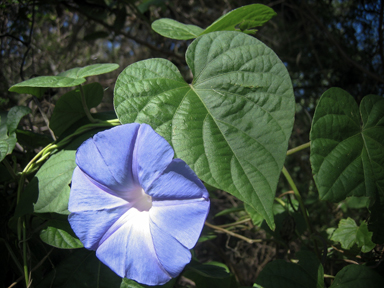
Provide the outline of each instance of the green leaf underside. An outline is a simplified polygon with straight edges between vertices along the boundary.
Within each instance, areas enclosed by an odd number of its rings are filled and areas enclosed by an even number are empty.
[[[50,122],[50,127],[54,132],[56,136],[60,136],[65,130],[80,119],[86,115],[82,104],[80,90],[81,89],[77,88],[61,96],[57,102],[52,115]],[[85,96],[86,102],[89,109],[96,106],[101,103],[103,96],[103,87],[98,83],[97,82],[82,86]]]
[[[297,253],[299,260],[298,264],[289,263],[279,259],[268,263],[259,275],[255,283],[263,287],[274,288],[307,288],[309,287],[324,288],[324,281],[323,279],[324,275],[323,268],[321,264],[313,253],[308,251],[301,251]]]
[[[46,229],[42,230],[40,234],[40,238],[46,243],[52,246],[62,249],[70,249],[81,248],[84,246],[79,239],[74,236],[72,231],[68,222],[60,221],[49,221]]]
[[[272,208],[278,178],[286,155],[287,143],[293,126],[294,100],[290,78],[285,67],[272,50],[256,39],[239,32],[214,32],[198,38],[189,47],[186,54],[186,60],[194,76],[193,84],[187,85],[177,68],[169,61],[162,59],[152,59],[135,63],[129,66],[121,73],[116,82],[114,104],[116,113],[122,123],[136,122],[149,124],[173,146],[177,156],[185,161],[204,182],[231,193],[251,206],[263,216],[270,227],[274,228]]]
[[[256,27],[261,26],[266,22],[276,15],[273,9],[267,6],[260,4],[253,4],[238,8],[229,12],[221,17],[204,30],[201,35],[216,31],[234,31],[239,24],[241,31]]]
[[[359,288],[363,287],[376,288],[380,288],[384,287],[384,278],[382,277],[376,272],[370,268],[362,265],[348,265],[341,270],[337,273],[333,283],[329,288]]]
[[[57,75],[59,76],[72,78],[77,79],[108,73],[115,70],[119,67],[119,65],[114,63],[105,63],[101,64],[95,64],[87,66],[81,68],[79,67],[68,70]]]
[[[151,26],[154,31],[163,36],[173,39],[182,40],[186,40],[193,39],[199,36],[204,30],[198,26],[185,24],[179,22],[175,20],[166,18],[162,18],[157,20],[153,22]]]
[[[37,213],[44,213],[53,212],[61,214],[69,214],[68,209],[67,211],[70,189],[69,184],[70,184],[74,168],[76,167],[75,158],[76,150],[63,150],[50,157],[46,163],[40,168],[35,177],[38,179],[38,184],[39,194],[38,199],[34,206],[34,211]]]
[[[340,242],[343,249],[350,249],[355,243],[359,247],[361,247],[362,252],[366,253],[372,250],[376,246],[371,240],[372,236],[372,232],[369,232],[367,225],[364,221],[360,226],[357,226],[354,220],[348,217],[349,218],[340,220],[338,228],[334,232],[331,238],[331,240],[335,241]]]
[[[369,95],[363,98],[360,105],[360,114],[357,104],[351,95],[339,88],[331,88],[323,94],[316,109],[311,130],[311,163],[315,180],[321,199],[338,202],[349,196],[368,196],[375,199],[379,190],[383,191],[384,183],[384,98],[374,95]]]
[[[7,115],[7,123],[8,135],[10,135],[15,132],[20,121],[23,117],[31,112],[31,109],[25,106],[15,106],[10,109]]]
[[[79,85],[86,81],[84,78],[76,79],[68,77],[58,76],[41,76],[32,78],[17,84],[16,84],[8,90],[12,92],[23,93],[28,93],[24,91],[27,91],[30,87],[45,88],[53,88],[70,87]]]
[[[8,113],[1,113],[0,130],[0,162],[3,161],[7,154],[11,154],[16,144],[17,140],[15,131],[22,117],[23,117],[32,111],[28,107],[22,106],[15,106],[8,111]]]
[[[218,19],[208,27],[205,30],[197,26],[193,25],[184,24],[172,19],[165,18],[157,20],[152,23],[152,29],[159,34],[172,39],[185,40],[193,39],[201,35],[217,31],[233,31],[238,30],[238,25],[240,30],[246,33],[252,33],[256,30],[248,30],[248,29],[261,26],[266,22],[276,15],[273,9],[267,6],[260,4],[252,4],[235,9],[224,15]]]

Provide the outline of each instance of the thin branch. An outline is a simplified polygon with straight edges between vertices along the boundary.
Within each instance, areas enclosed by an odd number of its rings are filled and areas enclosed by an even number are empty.
[[[8,33],[6,33],[1,35],[0,34],[0,38],[7,37],[9,37],[17,41],[22,43],[23,45],[28,46],[28,42],[26,42],[20,39],[15,36],[12,35]]]
[[[223,232],[232,236],[243,240],[250,244],[263,242],[265,240],[261,239],[251,239],[233,232],[225,229],[221,227],[211,224],[207,222],[205,222],[205,225],[219,232]]]
[[[306,9],[308,13],[305,14],[309,19],[314,20],[333,45],[336,47],[339,52],[340,55],[348,62],[364,73],[377,81],[384,83],[384,78],[381,77],[370,71],[352,59],[347,55],[339,44],[335,39],[328,31],[327,29],[319,19],[311,10],[310,8],[306,7]],[[299,8],[295,7],[293,7],[297,9]]]
[[[23,56],[23,57],[20,68],[20,76],[23,81],[24,81],[24,79],[23,70],[26,59],[26,58],[31,47],[31,44],[33,31],[35,20],[35,3],[33,0],[32,7],[32,21],[30,29],[28,42],[26,43],[27,49]]]
[[[109,30],[114,32],[118,35],[121,35],[136,42],[141,45],[145,46],[152,50],[159,52],[165,55],[177,58],[179,60],[184,61],[184,57],[173,52],[160,49],[154,45],[135,37],[127,33],[120,30],[118,31],[115,30],[114,27],[108,24],[103,21],[89,15],[83,14],[80,10],[73,6],[72,6],[65,2],[62,2],[62,4],[69,8],[74,10],[79,13],[80,13],[89,19],[103,26]]]

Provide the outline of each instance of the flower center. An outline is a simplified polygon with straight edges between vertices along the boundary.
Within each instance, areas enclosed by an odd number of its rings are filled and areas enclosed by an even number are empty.
[[[152,197],[146,194],[144,190],[142,188],[141,191],[141,195],[137,200],[133,207],[140,211],[149,211],[152,206]]]

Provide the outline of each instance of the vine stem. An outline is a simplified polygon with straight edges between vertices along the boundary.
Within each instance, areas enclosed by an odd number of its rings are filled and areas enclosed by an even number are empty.
[[[51,152],[67,144],[75,137],[89,130],[101,127],[111,127],[115,126],[120,125],[119,119],[113,119],[115,120],[110,120],[98,122],[94,124],[90,124],[83,126],[75,131],[75,132],[57,143],[50,143],[39,152],[27,165],[20,174],[17,192],[17,198],[16,203],[19,203],[25,180],[26,175],[30,173],[35,170],[36,166],[40,164],[44,160],[50,156]],[[23,269],[26,287],[29,287],[30,283],[27,261],[27,249],[26,232],[26,228],[25,217],[18,217],[17,230],[18,240],[22,241],[23,253]]]
[[[86,102],[85,95],[83,88],[84,87],[80,84],[79,86],[81,95],[81,100],[84,111],[88,119],[91,123],[95,123],[99,122],[99,121],[93,118],[92,115],[91,115]]]
[[[311,234],[313,233],[312,228],[310,224],[306,208],[305,207],[300,194],[294,182],[286,168],[285,169],[285,165],[282,170],[283,175],[284,175],[291,187],[294,192],[295,197],[299,203],[300,208],[306,222],[308,230]]]
[[[255,243],[259,243],[265,241],[262,239],[251,239],[238,234],[223,228],[209,223],[207,222],[205,222],[205,225],[217,231],[222,232],[223,232],[230,235],[243,240],[250,244]]]
[[[287,156],[293,154],[302,150],[310,147],[310,142],[308,142],[306,143],[301,145],[287,151],[287,155],[286,153]]]
[[[300,208],[306,223],[308,231],[309,231],[310,235],[314,234],[313,233],[313,230],[308,217],[308,213],[304,205],[302,198],[298,189],[290,175],[284,165],[282,171],[282,172],[294,192],[294,195],[297,200],[299,203]],[[317,244],[315,240],[314,241],[315,246],[315,251],[318,256],[319,254]]]

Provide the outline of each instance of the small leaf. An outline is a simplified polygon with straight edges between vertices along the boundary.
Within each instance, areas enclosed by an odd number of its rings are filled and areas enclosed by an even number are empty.
[[[82,118],[86,115],[82,103],[80,89],[78,88],[61,96],[57,102],[52,115],[50,122],[50,127],[54,132],[56,136],[60,136],[63,132],[73,124]],[[101,103],[103,96],[103,88],[99,83],[95,82],[87,85],[83,85],[83,89],[85,96],[86,103],[89,109],[96,106]]]
[[[25,106],[13,106],[9,111],[7,115],[7,123],[8,135],[10,135],[15,132],[16,129],[21,119],[26,115],[30,113],[31,113],[31,109]]]
[[[37,97],[43,96],[45,89],[40,88],[53,88],[70,87],[79,85],[86,81],[82,78],[76,79],[67,77],[59,76],[41,76],[39,77],[35,77],[17,84],[13,85],[9,90],[11,92],[15,92],[21,94],[31,94]]]
[[[181,23],[175,20],[166,18],[162,18],[157,20],[153,22],[151,26],[154,31],[161,35],[172,39],[181,40],[186,40],[193,39],[199,36],[204,30],[196,25],[189,25]]]
[[[145,287],[135,281],[130,279],[124,278],[123,277],[122,282],[120,288],[143,288]]]
[[[147,286],[149,285],[140,284],[133,280],[125,278],[123,278],[121,284],[120,288],[173,288],[175,284],[176,280],[176,278],[171,279],[171,280],[163,285]]]
[[[360,105],[360,113],[356,102],[350,94],[339,88],[331,88],[322,95],[315,112],[310,135],[311,141],[311,154],[310,158],[314,177],[321,199],[336,202],[343,200],[349,196],[367,196],[374,200],[384,189],[384,98],[374,95],[369,95],[363,98]]]
[[[110,63],[104,63],[102,64],[96,64],[90,65],[80,68],[73,68],[57,75],[64,77],[62,76],[78,79],[83,79],[85,81],[83,78],[87,77],[92,76],[109,73],[110,72],[116,70],[119,66],[118,64]]]
[[[380,276],[377,272],[365,266],[361,265],[348,265],[338,272],[330,288],[359,288],[363,287],[376,288],[380,288],[384,287],[384,278]]]
[[[340,220],[338,227],[334,232],[330,240],[336,241],[341,243],[341,247],[348,250],[355,244],[360,247],[362,252],[366,253],[372,250],[376,246],[371,240],[373,233],[368,231],[367,223],[363,222],[361,223],[360,227],[356,225],[356,223],[353,219],[349,218]]]
[[[221,17],[204,30],[200,35],[201,35],[216,31],[232,31],[236,30],[236,26],[239,25],[241,31],[245,31],[251,28],[262,26],[266,22],[276,15],[273,9],[267,6],[260,4],[252,4],[250,5],[244,6],[231,11]]]
[[[54,212],[60,214],[69,214],[68,210],[68,204],[70,189],[69,185],[71,181],[74,168],[76,167],[75,156],[76,151],[72,150],[63,150],[50,157],[44,165],[40,168],[35,177],[38,179],[38,186],[39,194],[38,199],[34,207],[34,212],[41,213]]]
[[[76,237],[69,224],[68,221],[50,220],[47,223],[47,228],[42,230],[40,233],[40,237],[43,241],[49,245],[59,248],[64,249],[69,249],[82,248],[83,246],[80,240]]]
[[[191,84],[187,84],[176,67],[170,62],[164,59],[153,59],[137,62],[129,66],[119,75],[115,87],[114,107],[121,123],[148,123],[174,147],[177,157],[183,159],[205,183],[230,193],[249,205],[264,217],[270,227],[274,227],[272,208],[277,184],[286,154],[288,140],[292,131],[294,116],[294,98],[290,77],[284,65],[272,50],[256,39],[242,32],[215,32],[201,36],[191,43],[186,54],[186,60],[195,78]]]
[[[17,140],[15,131],[22,117],[23,117],[31,111],[28,107],[22,106],[16,106],[11,108],[7,114],[1,112],[0,131],[0,163],[7,156],[5,155],[11,154],[16,144]]]

